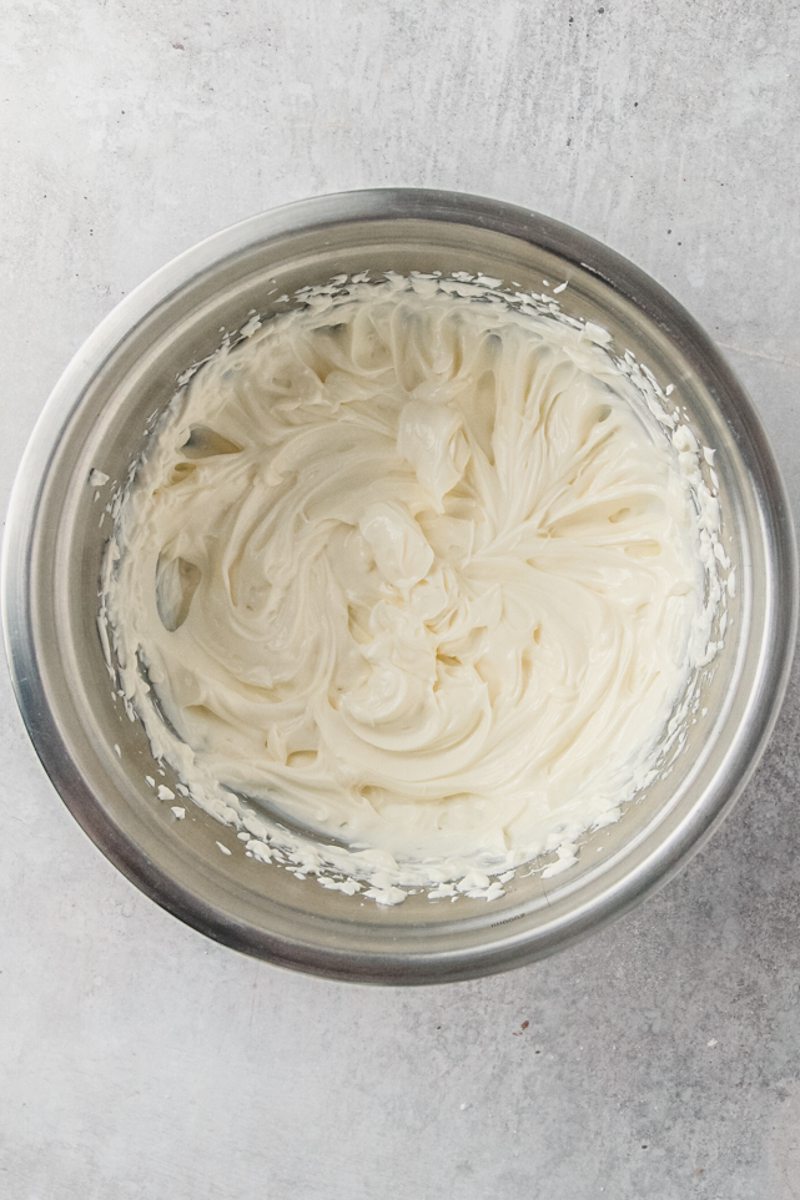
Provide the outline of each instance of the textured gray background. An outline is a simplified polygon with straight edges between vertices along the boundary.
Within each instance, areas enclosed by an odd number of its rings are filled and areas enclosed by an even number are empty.
[[[547,963],[487,981],[414,992],[357,989],[284,974],[207,942],[144,899],[100,857],[61,806],[30,751],[3,674],[0,690],[0,1189],[3,1200],[243,1200],[247,1198],[478,1198],[787,1200],[800,1195],[800,828],[797,813],[798,672],[776,734],[745,799],[708,847],[667,890],[612,928]],[[800,9],[786,0],[710,2],[398,0],[3,0],[0,22],[2,398],[0,402],[0,508],[29,430],[63,364],[101,316],[152,269],[205,234],[267,206],[319,191],[380,184],[434,185],[494,194],[572,222],[634,259],[676,294],[712,332],[748,385],[774,439],[796,509],[800,508],[798,210]]]

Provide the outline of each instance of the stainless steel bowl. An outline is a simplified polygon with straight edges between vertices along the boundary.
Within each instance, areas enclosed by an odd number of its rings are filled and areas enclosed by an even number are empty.
[[[798,610],[795,545],[785,493],[765,435],[741,386],[706,335],[672,297],[630,263],[581,233],[537,214],[486,199],[434,191],[364,191],[317,198],[270,212],[223,231],[166,265],[119,305],[81,348],[55,388],[31,437],[12,494],[5,542],[3,592],[7,648],[19,705],[43,766],[74,816],[110,860],[153,899],[197,929],[231,946],[278,963],[339,978],[398,983],[440,981],[486,974],[545,955],[618,915],[671,875],[703,841],[741,792],[772,729],[787,678]],[[728,546],[739,584],[725,645],[703,688],[704,718],[697,720],[674,770],[628,809],[618,824],[589,837],[577,865],[553,879],[518,878],[501,900],[433,903],[417,896],[388,911],[245,858],[232,833],[192,806],[177,825],[143,779],[154,770],[146,737],[113,701],[96,625],[99,566],[106,536],[87,479],[93,467],[120,478],[145,437],[149,417],[169,401],[179,373],[218,346],[221,326],[235,331],[253,309],[269,313],[278,293],[361,269],[480,271],[539,291],[542,278],[570,281],[562,298],[565,311],[599,322],[663,380],[677,385],[697,435],[715,449]],[[229,858],[218,852],[217,840],[235,849]]]

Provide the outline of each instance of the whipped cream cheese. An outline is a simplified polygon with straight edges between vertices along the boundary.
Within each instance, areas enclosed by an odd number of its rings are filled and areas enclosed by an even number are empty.
[[[721,590],[709,588],[715,511],[697,503],[699,447],[608,352],[605,332],[548,311],[515,311],[492,290],[393,278],[381,285],[362,282],[303,296],[301,306],[263,324],[253,319],[239,344],[226,346],[194,373],[161,418],[120,504],[106,567],[102,617],[125,702],[146,727],[156,756],[171,763],[194,801],[237,828],[249,854],[391,904],[409,887],[427,887],[432,895],[501,895],[508,870],[550,852],[550,873],[574,863],[579,835],[610,822],[657,770],[697,669],[713,652],[710,621]]]

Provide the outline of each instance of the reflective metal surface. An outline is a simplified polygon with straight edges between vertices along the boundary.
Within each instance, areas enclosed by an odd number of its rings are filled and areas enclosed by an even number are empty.
[[[550,953],[623,911],[674,872],[702,842],[742,790],[772,728],[787,678],[797,616],[797,571],[794,537],[784,491],[764,433],[743,390],[707,336],[670,296],[629,262],[576,231],[536,214],[481,198],[431,191],[374,191],[323,197],[269,212],[218,234],[167,265],[120,304],[85,343],[55,388],[30,441],[11,498],[4,549],[2,586],[6,645],[19,704],[37,752],[64,802],[97,845],[141,890],[194,927],[238,949],[278,963],[341,978],[401,984],[481,976]],[[221,325],[235,331],[253,308],[268,315],[281,292],[362,269],[479,271],[538,290],[542,279],[569,280],[562,307],[609,327],[620,349],[629,349],[663,381],[676,384],[698,437],[716,450],[727,546],[739,584],[725,646],[704,684],[703,708],[676,766],[612,826],[589,837],[577,865],[553,879],[518,878],[501,900],[433,903],[417,896],[387,911],[247,859],[232,833],[189,805],[186,820],[177,824],[144,780],[155,771],[146,737],[113,700],[96,627],[98,571],[107,532],[87,479],[94,466],[115,478],[122,476],[146,433],[148,418],[171,399],[177,375],[219,345]],[[230,857],[219,853],[218,840],[232,847]]]

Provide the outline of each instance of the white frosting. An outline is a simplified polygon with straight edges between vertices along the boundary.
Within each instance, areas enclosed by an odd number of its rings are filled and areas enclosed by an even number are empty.
[[[497,303],[471,303],[433,286],[394,280],[382,288],[364,282],[264,324],[249,322],[247,340],[204,364],[170,405],[118,510],[117,533],[108,556],[103,621],[110,625],[123,694],[148,731],[156,755],[172,763],[196,802],[252,835],[247,853],[319,876],[326,885],[392,903],[404,898],[403,885],[431,887],[435,896],[503,894],[497,874],[546,852],[558,852],[549,873],[574,863],[579,834],[617,819],[622,804],[653,776],[694,669],[708,656],[713,597],[702,570],[712,539],[697,501],[698,447],[692,436],[641,392],[643,375],[605,351],[606,331]]]

